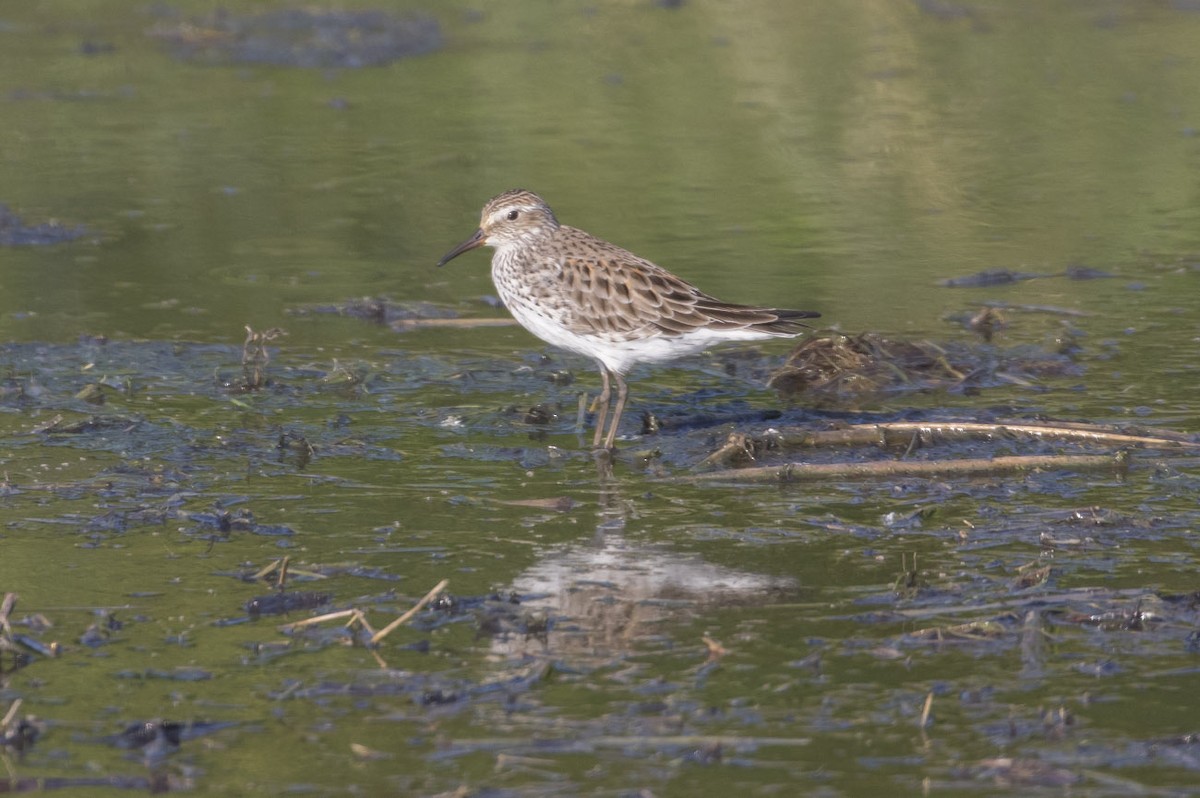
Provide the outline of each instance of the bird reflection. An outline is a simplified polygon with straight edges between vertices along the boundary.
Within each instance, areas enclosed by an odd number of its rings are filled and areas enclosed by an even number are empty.
[[[521,606],[532,615],[543,615],[549,634],[533,636],[510,635],[493,638],[492,655],[508,657],[547,657],[581,666],[596,665],[636,652],[640,642],[659,637],[668,629],[663,623],[684,619],[713,606],[752,603],[795,588],[794,580],[754,573],[705,561],[696,554],[676,552],[666,545],[654,545],[627,537],[627,524],[637,521],[630,504],[622,495],[620,478],[614,474],[611,452],[595,451],[598,509],[595,530],[589,540],[552,548],[513,581],[512,591],[526,597]]]

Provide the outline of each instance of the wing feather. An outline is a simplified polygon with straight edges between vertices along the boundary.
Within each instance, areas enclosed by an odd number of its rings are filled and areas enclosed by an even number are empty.
[[[750,330],[768,335],[794,335],[806,327],[799,319],[818,317],[816,312],[775,309],[722,302],[662,268],[621,248],[572,228],[562,227],[558,232],[568,234],[579,246],[562,248],[568,251],[581,248],[596,253],[590,257],[561,256],[559,261],[563,277],[563,287],[570,299],[565,321],[571,331],[584,335],[597,335],[610,340],[627,340],[655,335],[680,336],[705,328],[720,330]]]

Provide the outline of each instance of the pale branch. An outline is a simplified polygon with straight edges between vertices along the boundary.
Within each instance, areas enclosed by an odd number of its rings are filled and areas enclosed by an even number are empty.
[[[692,483],[713,482],[792,482],[879,478],[920,477],[989,476],[1048,470],[1104,470],[1125,471],[1130,459],[1127,452],[1122,451],[1112,455],[1078,455],[1010,456],[987,459],[958,459],[927,461],[895,460],[849,463],[788,463],[780,465],[730,469],[677,476],[667,481]]]

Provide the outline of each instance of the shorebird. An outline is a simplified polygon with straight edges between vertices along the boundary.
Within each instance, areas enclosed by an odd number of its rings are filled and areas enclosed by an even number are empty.
[[[635,364],[661,362],[692,354],[719,343],[795,336],[808,327],[799,320],[814,318],[820,313],[733,304],[716,299],[650,261],[574,227],[562,225],[544,200],[530,191],[515,188],[495,196],[484,205],[477,232],[440,258],[439,267],[465,252],[485,245],[494,248],[491,269],[492,279],[503,303],[522,326],[551,345],[592,358],[599,365],[603,388],[596,401],[594,446],[612,449],[629,392],[624,376]]]

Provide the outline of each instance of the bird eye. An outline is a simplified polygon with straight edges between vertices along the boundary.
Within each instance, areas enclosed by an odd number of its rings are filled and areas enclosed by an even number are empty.
[[[519,211],[515,210],[510,210],[507,215],[507,219],[510,221],[515,221],[519,215]]]

